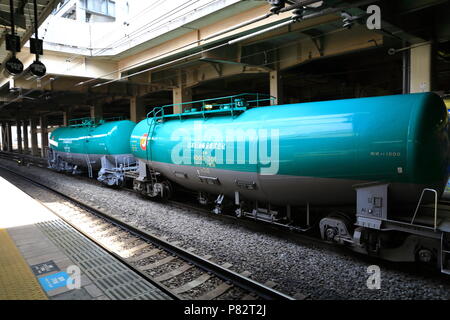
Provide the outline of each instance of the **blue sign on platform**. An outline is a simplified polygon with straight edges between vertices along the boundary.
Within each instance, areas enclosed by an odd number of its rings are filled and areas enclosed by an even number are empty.
[[[73,279],[66,273],[68,272],[59,272],[54,274],[39,278],[39,282],[46,292],[47,291],[53,290],[67,285],[73,283]]]

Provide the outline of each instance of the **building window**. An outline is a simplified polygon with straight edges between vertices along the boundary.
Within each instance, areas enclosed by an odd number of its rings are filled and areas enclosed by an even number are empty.
[[[83,3],[86,9],[86,11],[96,14],[107,15],[105,16],[115,17],[115,1],[109,0],[83,0]]]
[[[76,4],[74,5],[63,14],[62,15],[63,18],[67,18],[69,19],[76,20]]]

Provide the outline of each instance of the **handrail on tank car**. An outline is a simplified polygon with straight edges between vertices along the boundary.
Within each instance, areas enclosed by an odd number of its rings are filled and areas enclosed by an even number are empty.
[[[122,116],[115,116],[113,117],[103,118],[98,120],[100,124],[101,123],[102,123],[114,121],[120,121],[124,120],[124,117]]]
[[[205,114],[222,113],[225,111],[234,115],[234,111],[244,111],[249,107],[259,107],[264,105],[264,102],[270,101],[274,101],[276,98],[267,94],[255,93],[245,93],[241,94],[223,97],[205,99],[180,103],[165,105],[155,108],[147,114],[147,118],[154,118],[159,119],[171,117],[176,117],[181,119],[183,116],[190,115],[200,115],[205,117]],[[177,106],[184,106],[186,105],[191,105],[191,108],[185,110],[181,113],[177,114],[172,114],[164,115],[164,109]],[[229,100],[229,101],[213,104],[215,103],[208,104],[207,102],[213,101],[216,102],[222,100]],[[245,99],[245,97],[253,97],[253,99]],[[199,107],[192,105],[201,104]],[[200,111],[197,110],[200,106]]]
[[[69,127],[92,127],[112,121],[120,121],[125,119],[121,116],[117,116],[115,117],[101,118],[89,117],[77,118],[69,120]]]
[[[158,118],[157,116],[159,112],[160,114],[161,112],[161,118],[165,117],[164,116],[164,108],[162,107],[155,107],[154,109],[150,111],[147,115],[147,124],[150,125],[149,122],[149,118],[154,119],[155,122]],[[152,113],[152,117],[149,117],[149,114]]]
[[[94,119],[90,117],[85,117],[81,118],[77,118],[69,120],[69,127],[80,127],[91,126],[95,125],[95,119]]]

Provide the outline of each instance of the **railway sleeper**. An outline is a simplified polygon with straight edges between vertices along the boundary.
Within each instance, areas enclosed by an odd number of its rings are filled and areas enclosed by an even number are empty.
[[[443,273],[450,273],[450,247],[448,234],[450,230],[445,229],[446,223],[441,230],[433,221],[433,208],[430,209],[429,201],[422,203],[422,197],[418,201],[417,210],[406,208],[406,216],[409,222],[404,222],[405,211],[397,212],[398,208],[388,208],[388,184],[378,183],[373,183],[369,185],[358,185],[354,186],[356,193],[356,208],[348,207],[343,207],[338,210],[324,207],[316,208],[307,203],[304,208],[289,206],[277,206],[256,201],[247,202],[241,198],[239,191],[235,191],[234,202],[223,194],[218,194],[213,202],[213,196],[204,192],[199,192],[197,199],[203,205],[212,205],[212,212],[216,214],[229,213],[229,208],[234,206],[234,214],[238,217],[244,217],[269,223],[300,232],[317,231],[323,240],[346,246],[357,252],[395,262],[418,262],[437,265]],[[438,215],[435,207],[434,215]],[[388,209],[392,211],[388,217]],[[443,221],[449,217],[443,216]],[[416,219],[416,215],[421,217]]]
[[[450,246],[448,241],[450,230],[450,223],[442,223],[450,220],[450,212],[446,211],[440,218],[440,224],[437,226],[437,214],[442,212],[437,209],[437,191],[432,189],[424,189],[416,207],[405,213],[388,206],[389,184],[385,183],[372,183],[353,186],[356,192],[356,207],[339,210],[338,214],[332,209],[327,212],[327,208],[310,208],[310,204],[306,203],[303,209],[287,206],[273,206],[269,203],[248,202],[240,196],[239,190],[235,190],[234,199],[229,199],[223,194],[218,194],[214,200],[214,196],[200,191],[198,198],[199,202],[204,205],[213,205],[212,212],[216,214],[228,213],[227,207],[234,206],[234,215],[261,221],[279,226],[286,227],[290,230],[300,232],[317,231],[323,240],[349,247],[354,251],[392,261],[419,262],[436,265],[443,273],[450,274]],[[133,176],[133,189],[146,197],[167,199],[173,194],[172,186],[166,178],[141,161],[135,169],[127,171],[127,177]],[[78,167],[63,160],[55,153],[49,151],[48,158],[49,167],[58,171],[74,173],[79,171]],[[435,204],[431,205],[433,199],[426,199],[426,192],[435,195]],[[115,172],[105,168],[105,173],[110,174]]]

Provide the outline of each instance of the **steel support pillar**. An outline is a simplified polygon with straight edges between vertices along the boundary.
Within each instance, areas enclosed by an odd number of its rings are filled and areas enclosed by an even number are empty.
[[[30,119],[30,123],[31,147],[31,155],[33,156],[37,156],[39,155],[38,148],[37,126],[37,119],[33,118]]]
[[[69,120],[72,118],[71,109],[70,107],[66,107],[65,110],[64,112],[63,110],[63,126],[68,126],[69,124]]]
[[[5,134],[4,123],[2,122],[0,122],[0,151],[4,151],[5,149]]]
[[[28,123],[25,119],[23,122],[22,120],[23,138],[23,145],[24,149],[23,150],[25,154],[28,154],[29,152],[29,136],[28,127]]]
[[[146,113],[145,106],[142,100],[142,98],[134,96],[130,98],[130,120],[137,123],[138,122],[146,118]]]
[[[432,44],[426,44],[420,46],[414,47],[410,49],[410,93],[424,92],[428,92],[432,90]]]
[[[12,129],[11,122],[6,122],[6,136],[7,146],[6,151],[11,152],[13,151],[12,140]]]
[[[22,139],[22,133],[21,120],[17,119],[16,122],[16,129],[17,147],[17,151],[18,153],[22,153],[23,152]]]
[[[272,105],[278,105],[283,103],[283,92],[282,83],[280,75],[280,71],[271,71],[270,73],[269,71],[270,83],[270,95],[276,98],[272,101],[271,102]]]
[[[174,114],[178,114],[183,112],[185,108],[189,107],[189,105],[181,105],[182,102],[183,103],[187,102],[192,101],[192,90],[189,88],[178,87],[173,89],[173,105],[174,103],[173,112]]]
[[[103,117],[103,105],[101,104],[96,104],[90,107],[90,114],[91,118],[100,119],[104,118]]]
[[[46,157],[46,149],[48,146],[48,131],[47,120],[46,116],[41,116],[40,119],[41,139],[41,157],[44,158]]]

